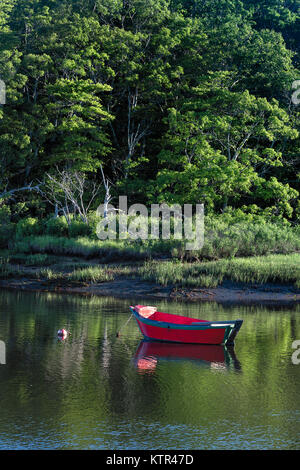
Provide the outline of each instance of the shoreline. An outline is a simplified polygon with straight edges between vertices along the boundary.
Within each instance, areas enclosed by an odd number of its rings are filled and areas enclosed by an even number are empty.
[[[290,305],[300,303],[300,289],[296,289],[293,285],[273,284],[250,284],[236,283],[229,281],[224,281],[220,286],[212,288],[179,288],[175,286],[163,286],[150,282],[137,279],[124,278],[100,283],[82,282],[62,282],[57,280],[53,281],[23,278],[0,279],[0,289],[27,291],[30,292],[51,292],[61,294],[77,294],[87,296],[98,296],[122,298],[140,298],[152,300],[175,300],[190,302],[214,302],[222,304],[234,304],[247,305],[251,304],[276,305]]]

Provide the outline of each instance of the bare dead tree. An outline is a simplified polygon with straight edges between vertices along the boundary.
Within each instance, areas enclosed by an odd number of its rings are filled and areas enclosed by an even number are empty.
[[[108,213],[108,206],[112,198],[111,194],[110,193],[110,183],[109,179],[105,177],[102,165],[100,167],[102,175],[103,183],[105,190],[104,209],[104,217],[106,220]]]
[[[127,180],[128,174],[128,166],[132,159],[136,151],[136,149],[139,143],[149,132],[150,126],[140,122],[136,126],[134,116],[137,107],[139,94],[137,86],[133,91],[128,90],[128,105],[127,128],[127,145],[126,168],[125,177]]]
[[[69,226],[71,222],[71,214],[78,214],[83,222],[88,225],[88,212],[92,203],[99,192],[100,186],[96,183],[89,183],[87,180],[85,175],[76,171],[65,170],[61,171],[57,169],[57,172],[55,176],[47,173],[43,184],[45,189],[42,193],[46,200],[55,207],[55,215],[61,214],[62,212]],[[88,199],[86,199],[87,189],[89,189],[90,193]]]

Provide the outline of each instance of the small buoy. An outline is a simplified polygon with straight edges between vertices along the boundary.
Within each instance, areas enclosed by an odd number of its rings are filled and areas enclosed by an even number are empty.
[[[59,329],[57,333],[59,337],[64,337],[64,338],[68,335],[68,331],[64,329]]]

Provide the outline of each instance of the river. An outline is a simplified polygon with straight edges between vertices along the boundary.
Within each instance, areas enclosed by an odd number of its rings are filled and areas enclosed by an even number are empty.
[[[241,317],[244,321],[233,351],[219,346],[190,346],[143,342],[134,318],[125,324],[130,315],[129,306],[143,301],[135,299],[121,300],[109,298],[6,291],[0,293],[0,338],[3,358],[0,367],[0,449],[103,449],[107,450],[142,449],[300,449],[300,365],[292,362],[293,342],[300,339],[300,306],[270,308],[258,306],[222,306],[215,303],[187,303],[160,301],[155,304],[159,310],[209,320],[233,320]],[[59,340],[56,333],[62,326],[72,333],[63,341]],[[115,334],[123,327],[119,339]]]

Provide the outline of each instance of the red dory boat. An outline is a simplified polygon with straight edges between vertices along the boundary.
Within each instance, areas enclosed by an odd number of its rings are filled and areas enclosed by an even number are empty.
[[[160,312],[154,307],[138,305],[129,307],[135,317],[141,332],[146,339],[182,343],[213,344],[213,345],[224,344],[230,345],[234,344],[234,340],[244,320],[224,321],[208,321],[177,315]]]

